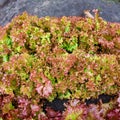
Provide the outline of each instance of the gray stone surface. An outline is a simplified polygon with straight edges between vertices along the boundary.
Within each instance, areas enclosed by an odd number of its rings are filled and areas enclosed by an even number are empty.
[[[0,7],[1,7],[7,2],[9,1],[7,0],[0,0]]]
[[[33,15],[37,15],[38,17],[51,16],[58,16],[56,17],[65,16],[83,16],[83,11],[86,10],[99,9],[100,11],[100,16],[104,18],[105,20],[115,22],[120,22],[120,3],[116,3],[112,1],[104,0],[7,0],[6,4],[2,7],[0,7],[0,25],[4,25],[11,21],[11,20],[14,16],[19,14],[25,11]]]

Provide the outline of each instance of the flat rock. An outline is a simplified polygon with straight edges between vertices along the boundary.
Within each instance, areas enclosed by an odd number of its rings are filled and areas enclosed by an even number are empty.
[[[115,22],[120,22],[120,2],[114,2],[111,0],[4,0],[0,0],[1,2],[1,3],[0,4],[4,6],[2,7],[0,7],[0,25],[4,26],[6,24],[11,21],[11,20],[14,16],[19,14],[25,11],[32,15],[37,15],[38,17],[51,16],[61,17],[62,16],[84,16],[84,10],[88,10],[99,9],[100,13],[100,16],[104,19],[108,21]],[[7,2],[8,1],[10,2]]]

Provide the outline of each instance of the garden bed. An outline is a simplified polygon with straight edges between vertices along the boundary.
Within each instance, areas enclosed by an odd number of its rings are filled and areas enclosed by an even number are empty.
[[[35,16],[31,16],[26,13],[15,17],[12,22],[5,26],[0,28],[0,116],[2,120],[72,120],[97,120],[95,119],[102,120],[119,120],[120,116],[120,110],[119,112],[120,102],[120,98],[119,94],[120,88],[120,24],[107,22],[100,17],[97,10],[94,10],[95,15],[84,18],[80,17],[63,17],[59,18],[53,17],[49,17],[39,18]]]

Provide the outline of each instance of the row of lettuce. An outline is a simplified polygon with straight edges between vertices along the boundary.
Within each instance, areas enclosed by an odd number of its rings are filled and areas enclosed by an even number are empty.
[[[42,18],[38,18],[35,16],[31,16],[26,13],[22,13],[24,14],[17,16],[13,19],[11,23],[0,29],[0,95],[7,95],[12,97],[10,98],[18,98],[24,96],[32,100],[33,104],[39,104],[39,99],[47,99],[51,101],[55,99],[56,97],[62,99],[74,99],[79,98],[83,100],[91,98],[95,98],[102,94],[117,94],[120,90],[120,23],[110,23],[105,21],[96,14],[94,19],[89,18],[73,17],[52,18],[48,17]],[[7,107],[11,107],[11,104],[7,104]],[[5,104],[0,108],[4,109]]]

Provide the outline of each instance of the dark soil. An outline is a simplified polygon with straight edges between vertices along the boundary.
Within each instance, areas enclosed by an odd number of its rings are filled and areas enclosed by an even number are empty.
[[[11,20],[14,16],[19,14],[25,11],[33,15],[37,15],[38,17],[49,16],[58,16],[56,17],[63,16],[84,16],[84,10],[88,10],[99,9],[100,11],[100,16],[104,18],[105,20],[113,22],[120,22],[120,2],[112,2],[115,1],[119,1],[117,0],[0,0],[0,25],[4,25],[11,21]]]
[[[65,108],[64,104],[68,102],[68,99],[65,99],[61,100],[57,98],[56,99],[51,102],[50,102],[46,100],[44,100],[44,103],[43,110],[46,111],[46,108],[49,107],[56,111],[60,111],[61,112],[65,110]],[[107,103],[114,99],[116,95],[108,95],[103,94],[99,95],[99,97],[95,99],[91,98],[92,99],[86,99],[85,102],[87,105],[92,104],[98,104],[100,101],[100,99],[102,103]]]

